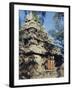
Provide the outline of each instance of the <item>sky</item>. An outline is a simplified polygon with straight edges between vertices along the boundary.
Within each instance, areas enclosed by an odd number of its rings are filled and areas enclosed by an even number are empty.
[[[44,19],[44,24],[46,31],[47,31],[51,30],[55,28],[55,24],[53,20],[53,15],[54,17],[55,12],[46,12],[46,15]]]
[[[55,13],[56,12],[46,12],[46,14],[44,18],[44,21],[43,26],[44,26],[46,31],[49,32],[47,31],[51,30],[55,28],[55,26],[54,22],[53,17]],[[25,18],[25,14],[24,10],[20,10],[19,13],[20,20],[21,22],[21,26],[24,22]]]

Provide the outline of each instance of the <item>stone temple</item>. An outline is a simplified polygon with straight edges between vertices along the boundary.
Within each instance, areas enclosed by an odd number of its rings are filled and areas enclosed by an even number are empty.
[[[59,47],[55,46],[49,38],[48,34],[45,30],[45,29],[41,24],[39,20],[39,19],[38,15],[37,17],[34,16],[32,11],[29,11],[31,12],[27,14],[26,18],[24,23],[19,31],[19,79],[31,79],[35,78],[33,79],[40,78],[52,78],[63,77],[64,75],[64,64],[63,66],[64,61],[63,54],[62,56],[61,51]]]

